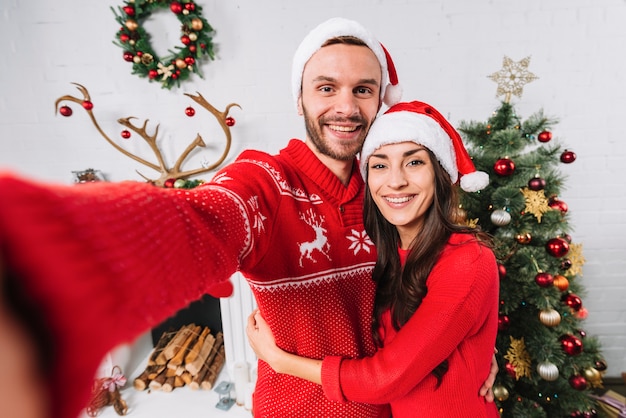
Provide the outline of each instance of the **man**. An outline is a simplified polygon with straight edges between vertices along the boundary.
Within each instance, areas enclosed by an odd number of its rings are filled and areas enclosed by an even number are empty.
[[[363,183],[355,158],[385,96],[389,104],[398,99],[384,93],[397,83],[394,69],[383,47],[358,23],[344,19],[332,19],[315,28],[304,40],[294,56],[293,87],[299,113],[305,117],[307,134],[304,142],[294,138],[277,156],[247,150],[209,182],[193,190],[159,189],[142,183],[93,183],[79,187],[37,184],[7,175],[0,177],[0,239],[5,263],[43,319],[54,343],[55,364],[49,378],[50,400],[54,417],[75,417],[86,400],[94,370],[107,350],[140,334],[206,293],[223,298],[232,292],[228,278],[239,269],[249,282],[260,309],[283,348],[303,356],[321,358],[328,354],[359,358],[375,351],[370,330],[374,285],[370,277],[375,260],[374,247],[364,231],[362,220]],[[254,399],[254,417],[376,417],[388,414],[386,406],[327,401],[320,386],[284,375],[277,375],[261,362]]]

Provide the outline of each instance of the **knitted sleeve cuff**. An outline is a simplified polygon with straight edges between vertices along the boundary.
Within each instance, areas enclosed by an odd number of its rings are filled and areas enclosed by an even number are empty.
[[[322,385],[325,396],[330,400],[334,401],[345,402],[347,401],[341,389],[340,378],[340,372],[342,357],[338,356],[328,356],[323,359],[321,373]]]

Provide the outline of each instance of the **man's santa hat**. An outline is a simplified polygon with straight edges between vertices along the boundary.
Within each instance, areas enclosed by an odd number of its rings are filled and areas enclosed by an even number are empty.
[[[369,158],[377,149],[385,145],[411,141],[424,146],[434,153],[441,165],[449,175],[453,185],[460,178],[460,187],[467,192],[474,192],[482,189],[488,185],[489,179],[487,174],[476,170],[472,161],[463,144],[461,137],[451,124],[433,107],[423,102],[414,101],[397,103],[376,119],[372,125],[364,143],[361,153],[360,167],[363,178],[366,178],[367,166]]]
[[[380,98],[388,107],[400,101],[402,94],[393,62],[389,54],[382,44],[375,39],[373,35],[357,22],[343,18],[336,17],[323,22],[311,31],[303,40],[295,52],[292,67],[292,91],[296,104],[301,94],[302,78],[304,67],[313,54],[319,50],[326,41],[333,38],[343,36],[353,36],[363,41],[373,52],[379,61],[382,72],[382,83],[380,93]]]

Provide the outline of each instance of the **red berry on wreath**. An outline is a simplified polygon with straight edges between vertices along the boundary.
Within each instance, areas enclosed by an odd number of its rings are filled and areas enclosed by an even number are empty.
[[[67,117],[71,116],[73,112],[71,108],[68,106],[62,106],[59,110],[60,114],[63,116]]]
[[[125,51],[123,54],[123,59],[128,62],[132,62],[134,57],[133,53],[128,51]]]
[[[195,11],[195,4],[193,2],[189,2],[184,5],[184,7],[187,11],[191,12]]]
[[[178,14],[182,13],[183,7],[181,4],[181,3],[175,1],[170,4],[170,9],[173,13]]]
[[[148,73],[148,77],[151,79],[158,77],[158,71],[153,69],[150,69]]]
[[[120,134],[122,138],[126,139],[130,138],[131,134],[130,131],[126,130],[122,130]]]
[[[129,16],[134,16],[135,14],[135,10],[132,6],[128,6],[128,5],[122,8],[125,13]]]
[[[189,45],[191,42],[191,40],[189,36],[187,35],[183,35],[181,38],[181,42],[185,45]]]
[[[93,103],[90,101],[86,100],[82,102],[82,104],[83,108],[87,110],[91,110],[93,107]]]
[[[128,34],[124,33],[121,34],[120,34],[119,38],[122,43],[127,43],[130,38],[130,37]]]
[[[192,107],[190,106],[185,109],[185,114],[190,117],[194,116],[195,114],[195,109]]]
[[[542,131],[538,136],[538,140],[541,142],[545,143],[550,141],[552,138],[552,133],[548,131]]]
[[[190,56],[186,56],[188,57],[185,57],[184,62],[188,65],[193,65],[195,62],[195,58]]]
[[[225,120],[226,125],[230,127],[234,126],[236,122],[235,123],[235,119],[231,117],[227,117]]]
[[[188,48],[191,53],[196,53],[197,49],[196,45],[192,44],[193,45],[189,45]]]

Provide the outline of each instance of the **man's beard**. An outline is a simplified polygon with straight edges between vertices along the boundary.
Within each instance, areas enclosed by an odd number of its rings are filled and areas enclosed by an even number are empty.
[[[361,117],[354,117],[339,119],[335,118],[331,121],[340,122],[348,121],[360,124],[362,128],[361,134],[358,142],[347,146],[338,146],[342,149],[333,149],[327,140],[323,137],[322,130],[323,126],[332,119],[321,118],[318,122],[309,116],[303,105],[303,115],[305,120],[305,124],[308,137],[320,153],[336,160],[345,161],[351,160],[360,152],[368,130],[369,124]]]

